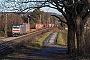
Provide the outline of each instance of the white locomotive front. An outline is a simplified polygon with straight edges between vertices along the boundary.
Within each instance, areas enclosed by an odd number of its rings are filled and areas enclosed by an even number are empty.
[[[26,26],[22,25],[13,25],[12,28],[12,34],[13,36],[17,36],[21,35],[26,34]]]

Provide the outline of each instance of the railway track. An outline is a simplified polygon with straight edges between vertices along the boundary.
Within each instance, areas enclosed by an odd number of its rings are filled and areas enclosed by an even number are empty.
[[[48,29],[43,29],[29,34],[17,37],[11,37],[3,39],[0,40],[0,56],[6,55],[6,54],[10,53],[19,46],[20,46],[33,40],[33,36],[34,37],[38,35],[48,31],[48,30],[52,28],[46,28]]]

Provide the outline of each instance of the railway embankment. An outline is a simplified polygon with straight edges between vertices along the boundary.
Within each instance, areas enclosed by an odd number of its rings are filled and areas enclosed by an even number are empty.
[[[1,57],[9,53],[13,53],[11,52],[14,51],[18,49],[19,49],[26,44],[28,44],[30,42],[34,41],[36,35],[37,36],[42,35],[44,33],[48,31],[50,31],[48,30],[53,28],[48,28],[46,29],[40,30],[27,35],[25,35],[18,37],[14,39],[10,39],[12,40],[8,39],[8,41],[6,37],[6,42],[3,38],[3,40],[0,40],[1,41],[0,44],[0,57]]]

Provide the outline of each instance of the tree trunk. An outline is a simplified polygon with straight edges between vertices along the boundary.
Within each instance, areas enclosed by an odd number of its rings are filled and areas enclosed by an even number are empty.
[[[74,25],[72,24],[73,25],[69,24],[68,25],[68,36],[67,41],[68,53],[70,54],[75,53],[75,34]]]
[[[7,13],[6,15],[5,26],[5,37],[7,37]]]
[[[76,25],[76,31],[77,43],[77,48],[78,54],[84,54],[85,52],[85,46],[84,48],[85,44],[84,33],[84,25],[82,21],[81,17],[77,17],[76,22],[77,22]]]

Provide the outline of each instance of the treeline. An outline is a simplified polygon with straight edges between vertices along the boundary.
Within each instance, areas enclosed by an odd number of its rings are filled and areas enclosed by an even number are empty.
[[[32,12],[22,14],[18,13],[4,13],[0,14],[0,36],[5,36],[5,31],[6,29],[7,33],[10,33],[12,30],[12,25],[16,25],[25,23],[29,23],[28,22],[29,19],[30,27],[31,28],[35,28],[35,24],[38,23],[46,24],[47,23],[55,23],[56,18],[50,15],[50,13],[46,12],[40,11],[40,9],[36,9]],[[7,31],[6,28],[5,27],[7,27]]]
[[[4,14],[0,14],[0,36],[4,36],[5,32],[5,25],[7,25],[7,32],[11,32],[12,28],[12,25],[17,24],[22,24],[23,22],[23,21],[20,15],[11,13],[7,14],[8,15]],[[7,18],[7,22],[6,24],[6,20]]]

